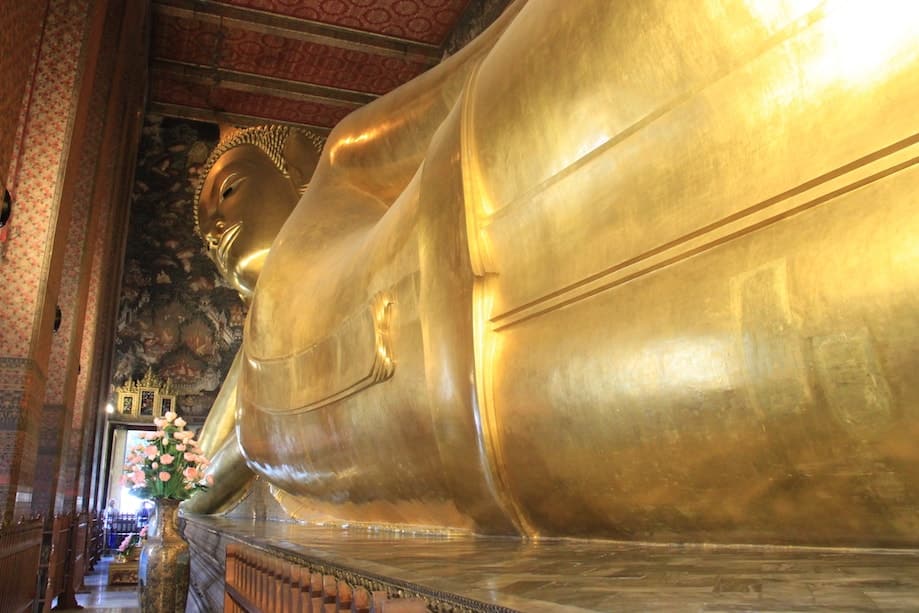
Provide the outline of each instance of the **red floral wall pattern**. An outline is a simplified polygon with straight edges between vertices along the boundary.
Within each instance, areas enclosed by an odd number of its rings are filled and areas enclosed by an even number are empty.
[[[30,107],[20,134],[15,137],[14,150],[22,142],[22,151],[8,160],[9,168],[2,168],[16,200],[9,241],[2,244],[4,279],[0,286],[0,302],[4,307],[4,325],[0,330],[0,403],[0,502],[5,514],[22,514],[29,509],[38,451],[40,410],[45,400],[47,354],[42,355],[33,347],[35,322],[40,321],[43,286],[59,204],[56,198],[60,189],[61,170],[65,161],[82,43],[89,11],[89,0],[53,0],[49,3],[2,3],[4,12],[14,4],[40,13],[24,20],[23,25],[45,18],[44,6],[49,6],[34,76],[29,74],[34,46],[15,56],[15,45],[26,42],[19,35],[29,36],[15,24],[3,23],[13,34],[12,44],[4,37],[0,57],[13,52],[12,61],[27,62],[24,74],[30,90]],[[23,98],[19,97],[4,120],[18,130]]]
[[[41,55],[34,85],[28,122],[24,132],[24,148],[21,159],[12,159],[9,186],[16,199],[17,204],[10,226],[10,241],[4,245],[4,258],[16,263],[15,272],[7,267],[5,271],[9,276],[0,285],[0,303],[5,306],[4,321],[17,324],[0,327],[0,356],[25,356],[32,339],[32,325],[39,301],[40,283],[49,237],[53,236],[50,225],[55,212],[55,193],[66,144],[81,44],[88,3],[75,1],[70,3],[55,2],[46,24]]]
[[[0,178],[9,181],[8,170],[13,152],[17,125],[24,96],[31,81],[30,72],[34,65],[42,23],[46,10],[48,0],[35,0],[30,2],[0,2],[0,66],[0,81],[3,85],[0,89],[0,115],[3,119],[0,123]]]

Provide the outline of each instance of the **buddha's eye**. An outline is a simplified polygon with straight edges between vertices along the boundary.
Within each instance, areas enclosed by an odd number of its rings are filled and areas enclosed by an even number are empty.
[[[235,174],[226,179],[221,186],[220,197],[220,201],[224,200],[233,194],[237,190],[244,179],[245,178]]]

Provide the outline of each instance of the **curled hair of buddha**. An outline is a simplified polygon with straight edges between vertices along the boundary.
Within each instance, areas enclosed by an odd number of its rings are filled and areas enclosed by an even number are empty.
[[[217,160],[228,151],[240,145],[249,144],[256,146],[272,161],[275,166],[285,177],[291,178],[284,158],[284,149],[289,135],[293,132],[300,132],[312,143],[319,153],[324,143],[324,138],[306,129],[297,128],[283,125],[267,125],[235,130],[220,141],[211,153],[203,166],[196,189],[193,204],[195,231],[201,237],[198,213],[198,208],[204,184],[207,177]],[[301,192],[306,186],[299,186]]]

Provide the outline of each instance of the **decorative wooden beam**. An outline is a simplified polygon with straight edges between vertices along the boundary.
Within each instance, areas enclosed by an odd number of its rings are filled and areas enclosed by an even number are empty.
[[[216,124],[226,123],[241,127],[249,127],[270,124],[280,124],[309,129],[318,135],[325,137],[330,133],[331,129],[327,127],[289,121],[268,117],[262,117],[233,113],[223,112],[175,104],[150,101],[146,110],[151,113],[190,120],[208,122]]]
[[[152,73],[167,74],[182,80],[214,87],[218,86],[237,90],[270,95],[286,98],[356,108],[374,100],[378,97],[373,94],[297,81],[218,68],[211,68],[172,60],[154,59],[151,63]]]

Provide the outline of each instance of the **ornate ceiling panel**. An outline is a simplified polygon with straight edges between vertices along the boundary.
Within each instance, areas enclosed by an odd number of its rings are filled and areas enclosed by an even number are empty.
[[[467,4],[469,0],[394,0],[387,2],[369,0],[227,0],[230,4],[287,15],[293,17],[309,20],[441,46]]]
[[[222,64],[235,70],[347,89],[382,94],[409,80],[428,68],[425,64],[392,57],[385,57],[361,51],[340,48],[303,41],[296,41],[250,31],[229,30],[224,41]]]
[[[195,83],[183,82],[170,79],[168,75],[156,74],[151,80],[151,96],[162,108],[183,109],[185,116],[206,118],[208,110],[218,108],[230,123],[241,123],[235,118],[262,117],[268,120],[307,125],[330,129],[358,105],[341,106],[288,98]]]
[[[150,110],[164,114],[245,125],[269,122],[295,123],[326,132],[347,113],[408,81],[436,64],[443,55],[443,47],[471,0],[153,0]]]

